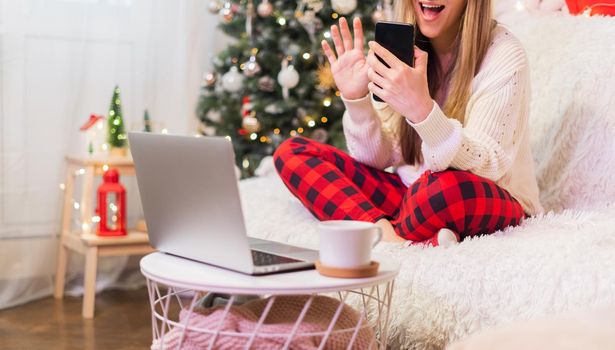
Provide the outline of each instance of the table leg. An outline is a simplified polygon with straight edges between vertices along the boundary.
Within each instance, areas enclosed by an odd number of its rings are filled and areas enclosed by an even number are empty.
[[[68,254],[68,250],[64,244],[64,236],[70,233],[71,217],[72,216],[73,202],[72,204],[74,189],[74,168],[68,164],[64,188],[64,192],[61,229],[58,241],[58,251],[56,265],[56,270],[54,292],[54,297],[59,299],[63,297]]]
[[[96,283],[97,262],[98,254],[98,247],[87,247],[86,258],[84,277],[84,288],[83,305],[82,314],[84,318],[93,318],[95,305]]]

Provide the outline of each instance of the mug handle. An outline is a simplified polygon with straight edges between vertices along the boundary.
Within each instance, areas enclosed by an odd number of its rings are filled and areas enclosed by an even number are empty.
[[[377,237],[374,241],[372,245],[372,249],[373,248],[381,241],[383,236],[382,230],[383,229],[377,226],[375,227],[377,230]]]

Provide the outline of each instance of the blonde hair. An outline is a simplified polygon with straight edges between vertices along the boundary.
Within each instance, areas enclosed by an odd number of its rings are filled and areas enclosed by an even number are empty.
[[[395,11],[398,15],[397,21],[415,24],[416,34],[416,45],[429,54],[427,73],[430,94],[433,98],[443,81],[450,80],[446,101],[443,107],[443,111],[447,116],[459,120],[463,125],[465,117],[466,108],[471,92],[471,83],[481,64],[488,49],[494,27],[496,23],[491,17],[492,9],[490,0],[468,0],[460,22],[460,27],[455,40],[453,51],[453,64],[448,72],[440,72],[436,55],[430,42],[420,31],[416,23],[413,2],[412,0],[396,0]],[[423,162],[421,151],[421,139],[414,129],[407,124],[404,118],[400,118],[400,143],[404,159],[409,165]]]

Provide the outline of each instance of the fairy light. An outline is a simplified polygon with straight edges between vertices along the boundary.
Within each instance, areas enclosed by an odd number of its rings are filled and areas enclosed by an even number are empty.
[[[88,232],[90,231],[90,227],[88,223],[82,223],[82,231],[84,232]]]
[[[162,134],[167,134],[168,132],[169,131],[165,128],[164,127],[161,131]]]
[[[105,164],[104,164],[102,168],[103,171],[105,172],[109,170],[109,165]]]
[[[331,16],[333,19],[337,19],[339,16],[339,14],[335,12],[333,12]]]
[[[309,127],[314,127],[316,124],[317,123],[313,120],[311,120],[307,123]]]
[[[327,123],[328,122],[328,118],[326,116],[322,116],[321,118],[321,122],[323,123]]]
[[[280,130],[279,128],[275,128],[273,131],[275,135],[279,135],[280,134]]]
[[[341,96],[341,93],[338,89],[335,93],[336,96],[339,97]]]
[[[265,143],[267,141],[267,137],[265,136],[261,136],[259,140],[261,141],[259,142]]]
[[[59,186],[59,187],[63,192],[66,188],[66,185],[64,183],[60,183]]]
[[[330,31],[325,31],[323,34],[324,38],[328,38],[327,39],[331,38],[331,34]]]
[[[109,147],[107,143],[103,143],[101,147],[103,151],[107,151]]]
[[[242,165],[244,169],[248,169],[250,165],[250,163],[248,159],[246,158],[244,158],[242,164]]]
[[[232,139],[228,134],[227,136],[223,137],[229,141],[232,141]]]
[[[304,60],[309,60],[311,57],[310,53],[306,52],[305,51],[302,56]]]
[[[100,216],[96,215],[94,216],[92,216],[91,221],[94,223],[99,223],[101,220]]]
[[[286,19],[283,17],[279,17],[277,21],[279,25],[283,26],[286,25]]]
[[[297,130],[297,132],[301,134],[302,133],[304,132],[304,129],[301,127],[300,126]]]
[[[294,136],[293,137],[297,135],[297,132],[295,130],[291,130],[290,132],[290,136]]]
[[[79,203],[75,201],[73,204],[73,206],[75,210],[79,210],[80,209],[80,205]]]
[[[83,174],[85,174],[85,170],[86,169],[82,168],[75,171],[75,176],[85,175]]]
[[[521,0],[517,0],[515,7],[517,11],[524,11],[526,8],[525,1]]]
[[[256,140],[258,137],[259,136],[255,133],[251,133],[253,134],[250,134],[250,139],[252,140]]]
[[[328,107],[330,107],[332,102],[331,99],[332,98],[326,97],[323,101],[323,106]]]

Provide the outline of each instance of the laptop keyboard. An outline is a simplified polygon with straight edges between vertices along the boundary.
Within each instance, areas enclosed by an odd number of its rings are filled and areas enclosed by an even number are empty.
[[[255,250],[251,250],[253,261],[256,266],[264,266],[282,264],[287,263],[300,262],[303,260],[300,260],[263,252]]]

